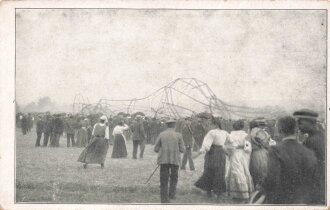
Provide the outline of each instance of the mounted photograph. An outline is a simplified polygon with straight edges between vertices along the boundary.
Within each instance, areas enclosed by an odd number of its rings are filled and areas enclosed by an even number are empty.
[[[15,204],[45,204],[170,205],[214,205],[219,206],[282,205],[326,207],[327,203],[326,195],[327,61],[327,9],[182,9],[148,8],[15,8],[15,140]]]

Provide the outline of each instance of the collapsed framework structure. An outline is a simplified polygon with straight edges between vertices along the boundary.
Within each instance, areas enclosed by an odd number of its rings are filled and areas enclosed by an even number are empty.
[[[116,115],[120,113],[132,114],[138,112],[142,112],[149,116],[158,117],[172,117],[179,118],[193,115],[202,112],[208,112],[216,116],[220,116],[226,119],[245,118],[252,118],[261,116],[268,117],[272,114],[261,109],[242,106],[231,105],[219,99],[213,92],[207,84],[195,78],[179,78],[164,86],[147,96],[142,98],[126,99],[115,100],[102,98],[96,103],[89,103],[88,99],[81,95],[76,95],[74,99],[73,108],[74,113],[92,114],[93,113],[103,113],[107,115]]]

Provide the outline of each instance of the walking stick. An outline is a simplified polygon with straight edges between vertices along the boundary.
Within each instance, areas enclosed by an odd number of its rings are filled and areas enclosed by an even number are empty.
[[[153,172],[145,183],[146,185],[148,183],[156,171],[159,167],[159,166],[158,164],[156,168],[155,168]]]

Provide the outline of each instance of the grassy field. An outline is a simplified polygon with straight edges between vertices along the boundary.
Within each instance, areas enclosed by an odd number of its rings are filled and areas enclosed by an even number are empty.
[[[144,159],[132,160],[132,142],[128,142],[128,147],[129,157],[126,159],[111,159],[112,145],[109,149],[104,169],[100,169],[100,165],[89,165],[87,169],[83,169],[83,165],[76,160],[83,148],[66,148],[66,137],[61,137],[60,144],[60,148],[37,148],[34,146],[37,133],[33,132],[23,136],[21,130],[17,130],[16,135],[16,202],[35,202],[40,203],[44,202],[63,203],[160,203],[159,188],[159,169],[154,175],[148,184],[144,184],[156,166],[156,159],[157,155],[153,150],[153,146],[149,145],[146,146]],[[203,167],[203,157],[199,156],[195,161],[196,171],[180,170],[175,203],[204,203],[217,204],[215,197],[211,199],[206,198],[205,193],[193,186],[193,183],[201,176]],[[225,195],[220,200],[220,204],[229,204],[233,203],[232,199]]]

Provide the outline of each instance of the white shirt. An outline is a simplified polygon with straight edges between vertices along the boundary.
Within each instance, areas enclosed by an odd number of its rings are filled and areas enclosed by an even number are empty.
[[[129,126],[125,124],[122,126],[118,125],[114,127],[113,132],[113,136],[114,136],[118,134],[123,134],[124,132],[124,130],[128,130],[129,128]]]
[[[232,131],[229,135],[230,140],[229,142],[234,146],[244,145],[245,139],[247,135],[247,133],[246,132],[242,130],[237,130],[239,131]]]
[[[227,131],[219,129],[213,129],[209,131],[204,138],[200,152],[205,152],[209,151],[212,145],[224,146],[226,140],[229,139],[229,135]]]

